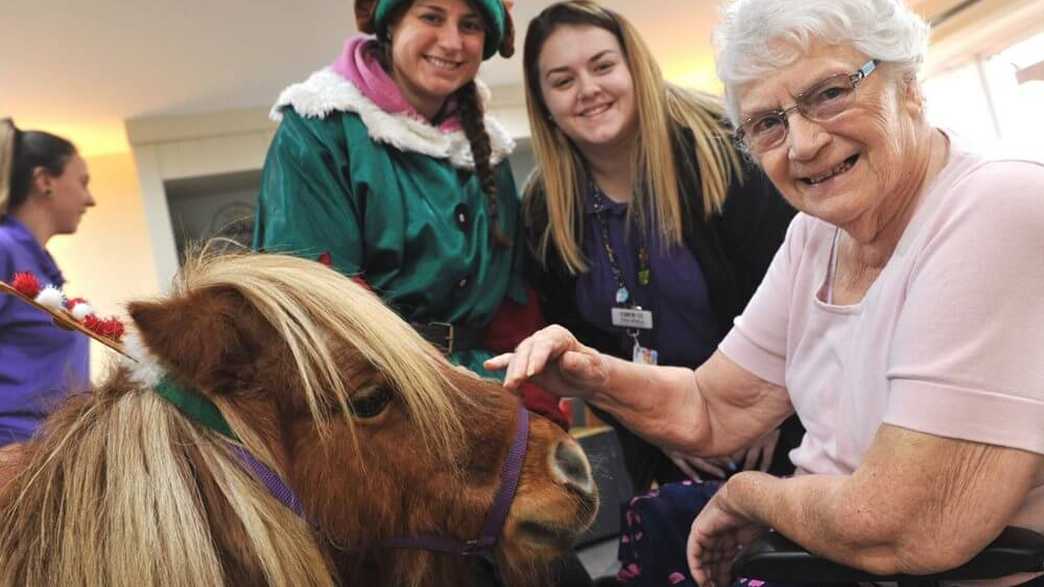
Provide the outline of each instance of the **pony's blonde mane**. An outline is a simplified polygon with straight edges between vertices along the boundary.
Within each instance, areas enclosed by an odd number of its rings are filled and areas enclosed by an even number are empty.
[[[274,499],[246,472],[215,433],[198,428],[152,391],[136,387],[121,370],[109,384],[69,402],[50,420],[39,439],[32,444],[25,468],[0,493],[0,585],[89,585],[129,587],[144,585],[192,586],[233,584],[242,577],[229,576],[212,529],[212,517],[221,520],[214,500],[222,499],[241,527],[227,529],[245,537],[236,552],[271,585],[333,586],[333,573],[308,525]],[[218,494],[205,503],[202,486],[208,483]]]
[[[328,399],[334,399],[348,427],[354,426],[348,407],[351,391],[347,389],[335,358],[338,341],[351,345],[393,384],[419,431],[420,440],[439,454],[454,454],[464,444],[465,430],[459,415],[459,405],[455,405],[445,391],[451,387],[444,374],[447,364],[434,349],[371,291],[321,264],[287,255],[235,253],[216,256],[202,254],[187,263],[176,285],[176,294],[211,289],[233,289],[248,301],[276,331],[293,356],[302,385],[299,391],[306,399],[320,434],[325,437],[329,429]],[[226,409],[222,409],[233,428],[248,433],[248,427]],[[467,396],[460,396],[455,401],[467,401]]]
[[[337,580],[312,528],[274,498],[245,470],[222,436],[193,422],[147,387],[136,382],[124,366],[93,392],[69,400],[47,422],[39,438],[31,443],[24,467],[0,494],[0,585],[194,586],[231,584],[241,580],[226,559],[237,559],[272,585],[333,586]],[[212,288],[236,290],[276,330],[294,358],[304,394],[321,437],[330,437],[329,398],[339,404],[349,427],[352,423],[347,404],[351,395],[334,361],[339,345],[350,344],[394,385],[417,427],[420,438],[433,451],[455,451],[464,444],[464,428],[447,390],[444,360],[371,292],[317,263],[286,256],[237,254],[218,257],[201,256],[190,261],[176,284],[175,296]],[[214,399],[238,436],[256,457],[279,470],[263,440],[226,400]],[[230,546],[217,538],[217,532],[231,532],[240,539]]]

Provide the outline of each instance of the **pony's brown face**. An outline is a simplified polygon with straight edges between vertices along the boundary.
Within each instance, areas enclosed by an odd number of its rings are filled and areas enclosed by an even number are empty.
[[[317,327],[345,394],[326,389],[304,394],[301,361],[275,325],[238,291],[219,288],[195,292],[162,308],[139,304],[130,308],[145,343],[157,357],[179,357],[170,370],[199,389],[224,396],[221,403],[262,439],[302,501],[307,516],[331,548],[332,557],[355,578],[376,568],[382,584],[427,585],[447,584],[463,566],[461,557],[389,548],[390,538],[434,535],[465,541],[478,538],[501,482],[501,470],[515,435],[519,399],[499,386],[448,364],[385,308],[366,307],[377,323],[395,329],[395,336],[375,342],[384,349],[360,348],[373,330],[346,337],[342,328]],[[519,584],[568,550],[593,519],[597,504],[589,463],[576,442],[556,425],[534,414],[530,419],[528,449],[517,491],[495,553],[509,583]],[[425,366],[434,376],[412,380],[402,362]],[[198,322],[202,331],[186,337],[186,322]],[[356,297],[357,303],[373,304],[368,298]]]
[[[331,438],[321,439],[300,396],[287,395],[285,444],[290,483],[301,490],[305,507],[341,557],[381,567],[385,581],[410,585],[412,575],[423,574],[422,584],[446,584],[464,561],[452,555],[433,556],[420,550],[396,550],[386,544],[390,539],[433,535],[465,541],[477,538],[502,482],[502,468],[515,435],[519,399],[499,386],[444,363],[445,393],[465,426],[466,440],[451,453],[427,446],[396,384],[349,348],[344,350],[342,366],[352,395],[349,406],[352,428],[334,420]],[[589,465],[579,445],[553,422],[531,414],[526,457],[516,495],[497,548],[502,573],[532,576],[554,559],[563,555],[592,520],[598,503]],[[357,577],[359,569],[348,572]]]

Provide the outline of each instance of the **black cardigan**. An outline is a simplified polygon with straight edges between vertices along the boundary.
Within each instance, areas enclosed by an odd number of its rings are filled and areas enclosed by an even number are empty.
[[[691,130],[675,130],[673,145],[680,176],[679,188],[683,199],[683,232],[685,244],[699,261],[707,284],[710,302],[720,330],[719,341],[731,329],[734,318],[741,313],[761,281],[784,237],[788,226],[795,213],[761,171],[748,162],[743,182],[734,177],[721,212],[707,219],[704,210]],[[583,320],[576,305],[576,276],[570,275],[552,242],[549,247],[546,265],[536,258],[537,245],[540,234],[549,223],[545,197],[540,185],[532,185],[525,195],[526,227],[529,252],[528,270],[530,282],[538,291],[544,316],[549,323],[561,324],[574,333],[580,341],[603,352],[630,360],[629,349],[620,349],[618,339]]]

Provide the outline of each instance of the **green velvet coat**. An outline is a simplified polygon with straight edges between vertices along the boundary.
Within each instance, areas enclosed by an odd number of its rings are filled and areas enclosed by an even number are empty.
[[[473,172],[470,149],[462,132],[446,133],[415,119],[384,113],[338,74],[325,70],[284,91],[272,115],[282,120],[270,147],[264,168],[254,235],[254,248],[325,260],[345,275],[361,278],[407,321],[421,323],[436,321],[485,328],[505,296],[525,304],[518,193],[506,158],[514,144],[498,125],[487,118],[498,187],[498,220],[501,230],[516,244],[511,247],[495,246],[490,233],[486,199]],[[498,377],[480,366],[493,353],[480,349],[454,353],[449,359],[484,376]]]

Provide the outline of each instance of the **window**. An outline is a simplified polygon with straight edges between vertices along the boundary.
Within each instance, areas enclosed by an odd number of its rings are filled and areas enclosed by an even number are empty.
[[[932,75],[925,82],[929,120],[936,125],[951,129],[975,143],[988,144],[1000,142],[1003,150],[1044,157],[1044,31],[990,55],[980,55],[962,65]]]

